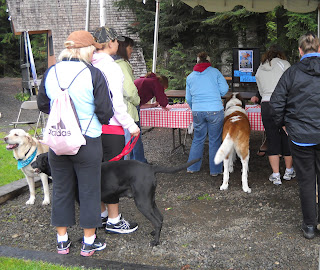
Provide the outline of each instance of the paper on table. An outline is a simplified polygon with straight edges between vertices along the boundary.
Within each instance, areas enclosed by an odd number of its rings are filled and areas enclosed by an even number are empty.
[[[188,108],[170,108],[170,111],[187,111],[190,109]]]

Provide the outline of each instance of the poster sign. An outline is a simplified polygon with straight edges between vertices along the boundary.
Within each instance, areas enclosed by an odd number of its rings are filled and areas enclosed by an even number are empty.
[[[240,50],[238,51],[239,59],[239,71],[242,72],[253,72],[253,50]]]

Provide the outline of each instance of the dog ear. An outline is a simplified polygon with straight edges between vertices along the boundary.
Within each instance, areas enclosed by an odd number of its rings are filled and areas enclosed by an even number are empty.
[[[240,100],[242,103],[242,108],[245,108],[245,101],[239,92],[236,96],[236,98]]]

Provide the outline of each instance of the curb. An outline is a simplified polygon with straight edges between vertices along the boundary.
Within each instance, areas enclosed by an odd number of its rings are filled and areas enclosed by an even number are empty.
[[[21,194],[25,192],[29,192],[29,189],[28,184],[26,178],[22,178],[22,179],[14,181],[10,183],[0,187],[0,205],[4,203],[8,200],[13,199]],[[35,177],[34,180],[35,184],[35,188],[42,187],[42,183],[40,177]],[[49,185],[52,181],[51,177],[49,175],[48,180]]]
[[[27,260],[37,261],[41,261],[58,265],[78,267],[89,268],[115,270],[135,270],[139,269],[144,270],[173,270],[172,268],[160,267],[146,265],[125,263],[94,258],[87,258],[79,256],[67,255],[60,255],[56,253],[39,251],[27,250],[12,247],[4,246],[0,246],[0,257],[7,257],[20,259]]]
[[[24,178],[19,180],[18,180],[5,185],[0,187],[0,204],[2,204],[8,200],[16,197],[24,192],[29,190],[26,178]],[[42,185],[40,177],[35,177],[35,186],[36,188]]]

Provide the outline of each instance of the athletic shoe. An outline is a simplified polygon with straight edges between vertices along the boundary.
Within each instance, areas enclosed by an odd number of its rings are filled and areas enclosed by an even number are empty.
[[[105,227],[106,227],[107,219],[108,221],[108,216],[106,217],[101,217],[102,226]]]
[[[58,254],[62,254],[65,255],[69,253],[69,248],[71,244],[71,241],[69,239],[66,241],[62,241],[57,243],[57,250]]]
[[[118,223],[114,224],[107,222],[106,227],[106,233],[117,234],[128,234],[133,232],[137,230],[138,228],[138,224],[134,222],[130,223],[124,219],[123,218],[121,214],[120,219],[120,220]]]
[[[87,244],[83,242],[82,241],[82,246],[81,250],[80,255],[85,256],[85,257],[92,256],[95,251],[97,251],[105,249],[106,245],[107,244],[103,241],[97,238],[96,238],[93,243],[94,244]]]
[[[269,177],[269,179],[272,183],[273,181],[273,184],[277,185],[281,185],[282,184],[280,176],[276,177],[272,176],[274,175],[272,173]]]
[[[284,176],[283,174],[283,179],[288,181],[291,180],[291,179],[296,177],[296,173],[294,169],[292,172],[293,173],[288,173],[286,169]]]

